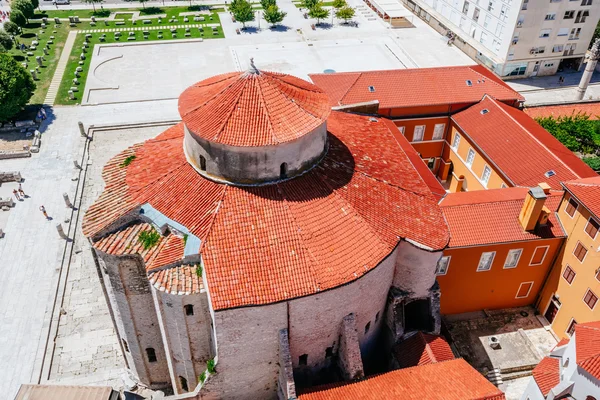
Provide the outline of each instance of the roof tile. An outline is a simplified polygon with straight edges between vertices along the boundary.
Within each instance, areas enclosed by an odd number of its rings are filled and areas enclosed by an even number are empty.
[[[559,358],[544,357],[536,367],[532,370],[532,374],[535,381],[543,395],[546,396],[550,391],[553,388],[560,383]]]
[[[563,182],[564,187],[576,197],[579,201],[583,203],[586,208],[596,216],[596,218],[600,218],[600,176],[596,176],[596,177]]]
[[[409,338],[404,340],[394,347],[394,353],[399,364],[400,368],[404,368],[451,360],[455,358],[453,353],[449,345],[443,337],[439,336],[418,332]]]

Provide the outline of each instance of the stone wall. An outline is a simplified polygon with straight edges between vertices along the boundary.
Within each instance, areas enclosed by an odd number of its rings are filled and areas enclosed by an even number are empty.
[[[111,307],[115,315],[119,336],[125,341],[123,345],[129,366],[143,383],[153,388],[164,388],[169,386],[170,378],[157,317],[151,290],[142,261],[139,257],[117,257],[95,250],[100,264]],[[153,348],[156,355],[156,362],[149,362],[146,348]]]
[[[278,390],[277,389],[278,400],[296,399],[296,395],[295,384],[293,376],[293,371],[289,346],[288,329],[282,329],[279,333],[279,367]]]
[[[340,335],[339,356],[339,365],[345,380],[352,380],[364,377],[364,372],[359,343],[355,317],[354,314],[350,314],[343,318]]]
[[[428,251],[408,242],[403,240],[398,246],[398,256],[396,262],[396,271],[394,277],[393,285],[403,291],[411,294],[411,297],[417,298],[428,297],[430,288],[434,285],[436,277],[435,272],[438,260],[442,257],[442,251],[434,252]]]

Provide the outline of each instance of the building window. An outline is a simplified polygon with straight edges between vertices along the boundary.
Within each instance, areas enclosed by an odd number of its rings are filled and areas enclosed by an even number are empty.
[[[443,124],[435,124],[434,129],[433,136],[433,140],[439,140],[443,139],[445,127],[445,124],[441,123]]]
[[[187,392],[188,390],[189,392],[187,381],[187,379],[181,376],[179,376],[180,385],[183,391]]]
[[[453,141],[452,146],[455,150],[459,148],[458,147],[460,143],[461,138],[459,134],[457,133],[456,132]]]
[[[480,9],[476,7],[474,10],[473,15],[472,17],[475,22],[479,22],[478,21],[480,14]]]
[[[522,6],[521,10],[527,10],[528,6],[528,0],[524,0]]]
[[[125,352],[129,352],[129,349],[127,341],[124,339],[122,339],[122,344]]]
[[[567,205],[565,209],[565,212],[572,218],[574,215],[578,207],[578,203],[574,200],[571,198],[570,198]]]
[[[576,320],[572,319],[571,320],[566,331],[567,335],[570,337],[574,334],[575,328],[575,327],[577,324]]]
[[[598,298],[589,288],[588,289],[583,299],[584,303],[586,303],[587,304],[589,308],[593,310],[597,302]]]
[[[560,28],[557,34],[557,36],[567,36],[569,33],[569,28]]]
[[[405,126],[402,126],[398,127],[399,130],[402,135],[405,135]]]
[[[287,163],[282,163],[280,166],[280,179],[284,179],[287,178],[288,168]]]
[[[365,325],[364,332],[366,335],[369,332],[370,328],[370,322],[369,322]]]
[[[582,11],[581,10],[577,12],[575,23],[585,23],[586,19],[589,15],[589,11],[586,10]]]
[[[502,36],[503,32],[503,30],[504,26],[501,24],[497,24],[495,32],[495,35],[498,37]]]
[[[415,126],[413,134],[413,142],[418,142],[423,141],[424,135],[425,126],[423,125],[417,125],[419,126]]]
[[[582,6],[591,6],[592,4],[592,0],[582,0],[581,5]]]
[[[555,20],[556,18],[556,14],[554,13],[548,13],[550,14],[546,14],[545,19],[547,21]]]
[[[206,171],[206,158],[203,156],[199,156],[200,163],[200,167],[201,171]]]
[[[573,253],[577,259],[581,262],[583,262],[587,253],[587,249],[580,243],[582,242],[577,242],[577,244],[575,248]]]
[[[436,275],[440,276],[441,275],[446,275],[448,269],[451,256],[444,256],[439,259],[436,268]]]
[[[552,30],[550,29],[541,29],[539,37],[542,38],[548,38],[550,35]]]
[[[496,252],[494,251],[492,252],[486,252],[482,253],[477,269],[478,272],[483,271],[488,271],[491,269],[492,265]]]
[[[487,187],[491,174],[491,170],[489,166],[486,165],[484,168],[481,178],[481,180],[484,184]]]
[[[568,265],[567,264],[565,270],[563,273],[563,278],[570,284],[572,283],[576,275],[575,271]]]
[[[487,10],[491,12],[492,10],[493,12],[493,7],[494,5],[492,1],[489,1]]]
[[[299,365],[304,366],[308,365],[307,364],[308,356],[307,354],[304,354],[299,356]]]
[[[504,266],[505,269],[516,268],[522,253],[522,249],[511,249],[508,253]]]
[[[573,10],[567,10],[564,15],[563,18],[564,19],[573,19],[575,15],[575,11]]]
[[[541,265],[543,262],[547,253],[549,246],[538,246],[540,247],[536,247],[530,262],[529,266]]]
[[[491,23],[491,17],[488,15],[486,15],[484,21],[484,25],[482,25],[486,28],[488,28],[490,23]]]
[[[595,239],[599,230],[600,226],[597,221],[590,217],[587,224],[585,228],[585,232],[593,239]]]
[[[328,347],[326,348],[325,357],[327,358],[331,358],[333,355],[333,347]]]
[[[469,167],[473,164],[475,156],[475,151],[471,148],[470,148],[467,155],[466,163]]]
[[[517,299],[522,298],[527,298],[533,286],[534,282],[524,282],[522,283],[521,283],[517,292],[516,297]]]
[[[500,14],[500,18],[502,21],[506,21],[508,12],[508,7],[506,5],[502,5]]]
[[[487,39],[487,34],[485,32],[481,32],[480,41],[480,43],[485,44]]]
[[[469,8],[469,4],[466,0],[463,5],[463,8],[462,13],[465,15],[469,14],[468,13]]]
[[[154,348],[146,348],[146,352],[148,360],[148,361],[152,363],[157,361],[156,353]]]
[[[581,32],[581,28],[572,28],[569,36],[569,40],[578,40]]]
[[[564,49],[564,45],[560,44],[562,45],[554,45],[552,51],[554,53],[562,53]]]
[[[431,157],[430,159],[429,157],[427,164],[429,169],[433,171],[434,167],[435,167],[435,163],[436,159],[435,157]]]
[[[194,315],[194,309],[193,305],[189,304],[185,305],[184,304],[185,313],[187,316],[191,316]]]

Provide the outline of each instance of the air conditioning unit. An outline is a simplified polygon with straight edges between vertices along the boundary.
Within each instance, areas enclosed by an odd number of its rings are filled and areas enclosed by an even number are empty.
[[[522,26],[522,22],[517,22],[517,25],[515,26],[520,27]]]
[[[530,52],[530,54],[535,54],[536,52],[536,50],[535,49],[531,49]]]
[[[515,45],[518,43],[518,39],[513,39],[512,44]]]

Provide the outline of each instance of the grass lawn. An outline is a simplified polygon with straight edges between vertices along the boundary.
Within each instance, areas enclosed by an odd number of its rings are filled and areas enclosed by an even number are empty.
[[[143,31],[133,31],[136,37],[135,41],[128,41],[129,33],[126,29],[123,29],[120,40],[115,40],[114,32],[106,32],[106,42],[101,42],[99,38],[103,33],[92,33],[89,44],[84,65],[79,65],[81,51],[85,38],[85,34],[78,34],[63,77],[56,100],[56,104],[67,105],[72,105],[81,103],[87,77],[89,72],[94,46],[98,44],[113,43],[119,42],[124,43],[130,43],[166,40],[185,39],[185,28],[177,29],[177,36],[173,38],[170,29],[158,30],[148,30],[149,34],[148,39],[144,39]],[[213,35],[211,27],[205,26],[202,28],[190,28],[190,38],[224,38],[223,32],[221,27],[218,28],[218,35]],[[76,86],[73,84],[74,74],[78,66],[83,70],[80,74],[78,87],[79,91],[74,93],[76,99],[70,100],[68,92],[71,87]],[[218,16],[213,13],[213,20],[205,22],[210,23],[218,22]],[[162,31],[163,39],[159,39],[158,35]],[[166,22],[168,26],[168,20],[162,20]],[[88,23],[83,23],[79,25],[84,25]],[[202,35],[200,29],[202,29]]]
[[[28,62],[28,70],[34,69],[37,65],[35,56],[43,56],[45,60],[37,75],[36,88],[29,104],[42,104],[44,100],[54,73],[68,34],[70,29],[67,24],[62,24],[57,27],[49,23],[46,29],[41,30],[41,21],[37,21],[31,20],[27,27],[23,29],[23,33],[17,38],[19,42],[26,45],[28,49],[23,52],[14,48],[9,52],[19,63]],[[54,36],[53,44],[50,44],[49,55],[45,57],[43,52],[43,48],[50,39],[50,36]],[[40,43],[36,50],[29,50],[29,47],[35,39]],[[34,56],[27,56],[27,52],[32,52]],[[39,39],[34,36],[37,32]]]
[[[325,1],[327,2],[322,2],[321,5],[325,7],[333,7],[334,2],[332,1]],[[303,8],[303,5],[301,1],[293,1],[293,4],[298,8]]]
[[[61,8],[57,10],[44,10],[43,14],[50,18],[67,18],[70,16],[77,16],[81,18],[91,18],[91,16],[102,17],[106,17],[109,15],[101,15],[106,12],[128,15],[127,19],[132,16],[126,12],[139,11],[141,16],[149,16],[156,15],[158,7],[134,8],[124,8],[115,9],[105,8],[101,9],[98,7],[96,11],[92,10],[77,10]],[[179,6],[177,7],[163,7],[158,14],[166,14],[168,19],[174,17],[178,17],[180,13],[207,10],[209,6],[192,6],[192,9],[188,6]],[[218,5],[216,6],[210,6],[212,12],[221,12],[225,10]]]

